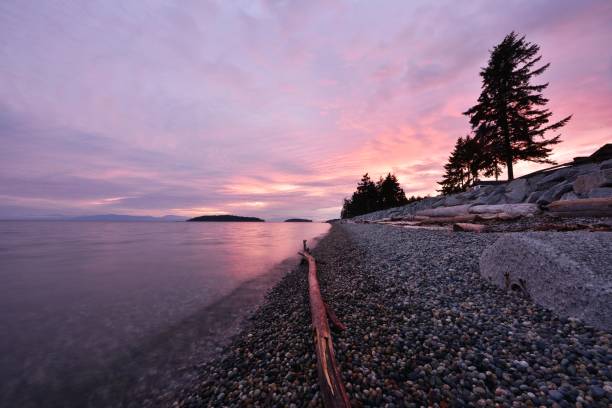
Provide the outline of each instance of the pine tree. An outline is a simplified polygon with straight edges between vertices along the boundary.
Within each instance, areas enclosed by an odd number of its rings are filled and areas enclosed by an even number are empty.
[[[386,209],[400,206],[408,203],[405,193],[401,187],[396,176],[390,173],[383,179],[382,176],[377,184],[377,186],[379,197],[379,209]]]
[[[484,149],[483,154],[488,157],[488,174],[499,175],[499,165],[503,163],[507,168],[509,181],[514,178],[513,163],[524,160],[542,163],[555,163],[548,158],[552,151],[551,146],[560,142],[560,135],[547,139],[544,133],[557,130],[566,125],[571,118],[571,115],[557,122],[549,124],[552,114],[545,106],[548,101],[541,93],[549,84],[532,85],[532,79],[544,73],[550,64],[534,67],[541,59],[538,45],[526,41],[524,37],[512,32],[492,50],[487,67],[481,70],[482,88],[477,104],[463,113],[470,117],[470,123]]]
[[[447,163],[444,167],[445,171],[442,181],[438,182],[442,187],[440,191],[445,195],[452,194],[464,191],[474,183],[478,178],[480,171],[491,166],[486,157],[482,154],[483,148],[477,139],[471,138],[469,135],[464,138],[461,137],[457,139],[454,149],[451,154]]]
[[[352,200],[357,202],[357,208],[360,213],[363,214],[378,210],[379,193],[375,183],[369,177],[368,172],[362,176],[362,178],[357,186],[356,197]]]
[[[365,173],[357,186],[357,190],[352,195],[351,199],[345,199],[344,202],[341,214],[342,218],[348,218],[378,210],[379,194],[376,185],[369,177],[368,173]]]
[[[396,176],[390,173],[384,178],[381,177],[377,183],[373,183],[367,172],[361,179],[357,186],[356,191],[352,194],[351,198],[345,198],[341,212],[341,218],[349,218],[375,211],[399,206],[409,204]],[[419,197],[414,200],[422,198]]]

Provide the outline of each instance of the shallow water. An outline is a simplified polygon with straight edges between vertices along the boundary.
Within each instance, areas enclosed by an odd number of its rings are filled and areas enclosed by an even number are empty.
[[[113,406],[142,405],[146,396],[154,396],[161,389],[179,387],[195,366],[210,357],[236,329],[238,322],[256,306],[266,292],[296,261],[295,255],[303,239],[312,239],[325,233],[330,225],[314,223],[160,223],[68,222],[0,222],[0,406]]]

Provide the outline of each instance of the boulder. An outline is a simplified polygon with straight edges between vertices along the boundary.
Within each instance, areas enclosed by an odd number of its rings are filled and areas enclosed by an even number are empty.
[[[528,202],[526,203],[536,203],[539,198],[544,194],[544,191],[533,191],[528,197],[526,201]]]
[[[595,163],[586,163],[588,164],[576,165],[578,166],[573,166],[574,169],[577,173],[577,175],[587,174],[599,170],[599,166]]]
[[[591,325],[603,330],[612,331],[612,283],[609,272],[609,266],[612,262],[612,242],[608,232],[589,232],[577,231],[563,233],[537,232],[527,233],[505,234],[492,245],[484,251],[480,259],[480,272],[483,277],[500,287],[509,290],[514,290],[529,297],[537,303],[552,310],[560,316],[578,318]]]
[[[527,194],[529,187],[529,182],[525,179],[516,179],[506,185],[505,192],[505,198],[508,203],[518,203],[522,202],[525,198]]]
[[[537,204],[541,205],[545,205],[557,200],[564,194],[573,190],[573,185],[570,181],[565,181],[557,185],[544,192],[536,202]]]
[[[604,170],[607,169],[612,169],[612,159],[607,159],[609,160],[603,161],[600,165],[600,169]]]
[[[592,190],[598,187],[605,182],[604,173],[600,171],[596,171],[578,176],[573,185],[573,191],[579,196],[585,196],[589,194]]]
[[[461,205],[446,207],[441,207],[422,210],[416,212],[416,215],[422,216],[435,217],[450,217],[469,214],[470,203],[465,205]]]
[[[612,186],[612,168],[608,169],[600,170],[604,180],[602,184],[600,184],[600,187],[608,186]]]
[[[504,200],[504,196],[503,192],[494,192],[486,197],[482,197],[482,199],[479,199],[477,203],[480,204],[488,205],[492,205],[501,203],[502,200]]]
[[[510,216],[530,216],[536,214],[540,212],[539,206],[535,204],[523,203],[518,204],[509,204],[487,205],[476,205],[469,208],[469,213],[474,214],[497,214],[502,213],[507,214]]]
[[[431,205],[431,208],[435,208],[445,206],[446,198],[447,197],[442,197],[442,198],[438,200]]]
[[[560,182],[572,177],[578,173],[574,168],[570,167],[565,167],[560,169],[552,171],[548,174],[535,186],[536,190],[544,190],[548,189],[551,183],[557,184]]]
[[[589,198],[612,198],[612,187],[599,187],[601,188],[596,188],[590,191],[588,195]]]
[[[564,194],[560,197],[560,200],[575,200],[580,198],[573,192],[571,191]]]
[[[465,200],[460,199],[460,195],[452,195],[448,197],[447,197],[443,204],[446,206],[455,206],[457,205],[464,204],[466,200],[464,199]]]

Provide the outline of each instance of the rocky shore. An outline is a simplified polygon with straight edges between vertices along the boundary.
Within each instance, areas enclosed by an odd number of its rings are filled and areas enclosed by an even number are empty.
[[[594,329],[575,319],[560,318],[529,300],[488,283],[479,273],[480,254],[495,242],[499,234],[452,233],[432,230],[413,230],[379,225],[337,224],[315,249],[323,296],[349,330],[333,334],[338,361],[353,406],[561,406],[608,407],[612,402],[611,333]],[[257,310],[242,333],[213,361],[198,368],[198,377],[177,394],[167,395],[165,403],[186,407],[209,406],[320,406],[312,342],[305,266],[300,266],[290,273],[270,292],[264,305]]]
[[[542,210],[547,211],[550,204],[557,202],[573,202],[587,199],[612,200],[612,144],[607,144],[588,158],[577,158],[582,160],[529,174],[508,182],[491,185],[486,182],[479,184],[462,193],[425,198],[407,205],[369,213],[352,218],[352,222],[364,222],[424,215],[456,215],[487,212],[487,207],[509,208],[522,209],[525,213],[518,215],[531,215]]]

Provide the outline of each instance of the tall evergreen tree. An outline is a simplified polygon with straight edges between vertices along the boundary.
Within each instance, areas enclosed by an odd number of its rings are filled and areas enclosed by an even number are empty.
[[[357,208],[362,214],[378,210],[379,193],[375,183],[371,179],[367,173],[362,176],[362,178],[358,184],[356,193],[354,195],[354,202],[357,202]]]
[[[526,41],[525,37],[512,32],[491,51],[488,67],[481,69],[482,89],[477,104],[463,113],[469,117],[471,125],[484,149],[483,153],[489,158],[488,172],[498,175],[499,164],[503,163],[507,168],[509,181],[514,178],[513,163],[523,160],[545,163],[555,163],[548,159],[552,146],[560,142],[560,135],[547,139],[544,133],[557,130],[566,125],[570,119],[571,115],[551,124],[552,112],[544,106],[549,102],[542,94],[548,83],[535,85],[531,83],[532,79],[544,73],[550,64],[535,67],[541,59],[538,45]]]
[[[379,209],[386,209],[404,205],[408,203],[405,193],[401,187],[396,176],[390,173],[383,179],[382,176],[377,184],[379,196]]]
[[[362,176],[357,188],[350,199],[345,199],[344,202],[342,212],[341,214],[342,218],[348,218],[378,210],[379,193],[375,183],[369,177],[368,172]]]
[[[341,212],[341,218],[349,218],[360,215],[379,210],[404,205],[408,203],[406,196],[395,175],[389,173],[384,179],[381,177],[378,183],[374,183],[366,172],[359,182],[356,190],[352,195],[350,199],[345,198]],[[415,200],[421,199],[412,197]]]

